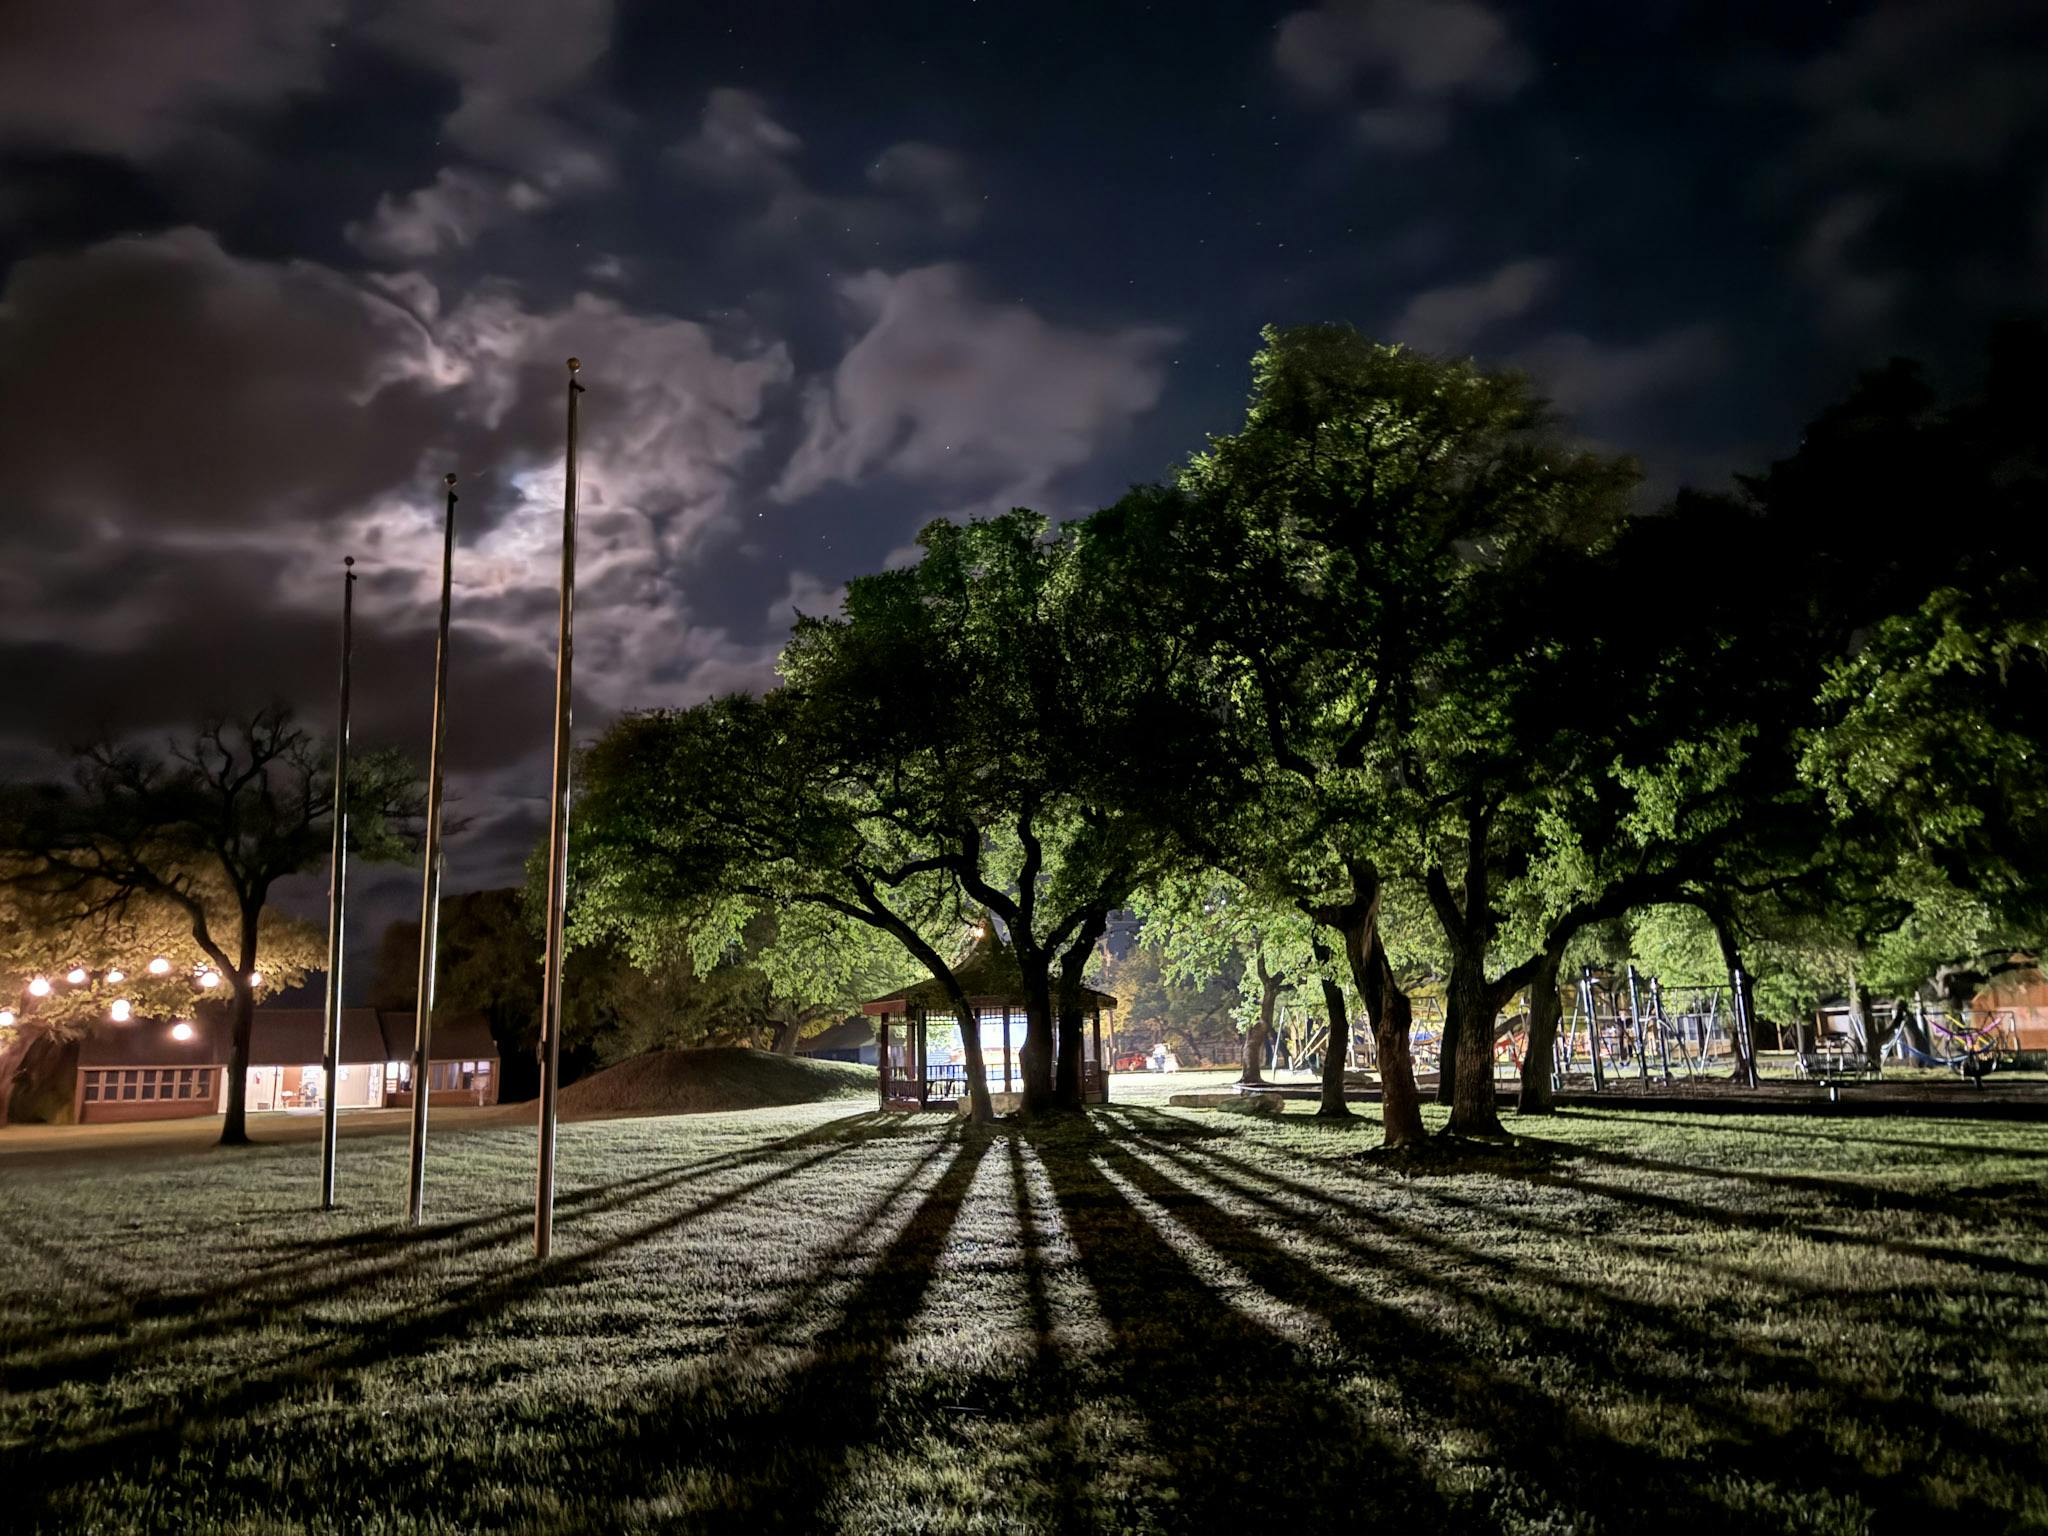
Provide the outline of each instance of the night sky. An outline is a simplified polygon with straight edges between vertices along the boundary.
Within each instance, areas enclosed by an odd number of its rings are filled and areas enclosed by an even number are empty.
[[[2048,8],[2036,1],[1518,6],[1465,0],[1350,0],[1310,8],[1202,3],[496,3],[492,0],[10,0],[0,14],[0,746],[10,772],[47,771],[53,750],[107,731],[156,735],[281,695],[330,728],[342,554],[359,558],[357,739],[426,753],[442,473],[462,475],[451,693],[449,890],[511,882],[544,826],[560,503],[563,358],[584,359],[585,417],[576,718],[586,738],[616,712],[764,684],[793,609],[825,610],[846,578],[902,558],[922,522],[1025,504],[1062,517],[1088,511],[1238,422],[1260,325],[1340,318],[1380,336],[1528,367],[1586,436],[1643,458],[1647,501],[1768,462],[1861,367],[1903,351],[1964,382],[1992,319],[2048,300]],[[362,872],[361,938],[417,901],[416,872]]]

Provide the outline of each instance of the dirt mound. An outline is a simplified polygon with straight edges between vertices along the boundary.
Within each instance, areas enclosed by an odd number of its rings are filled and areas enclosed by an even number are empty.
[[[561,1090],[562,1114],[576,1118],[716,1112],[875,1096],[876,1071],[872,1066],[791,1058],[746,1048],[706,1048],[656,1052],[608,1067]]]

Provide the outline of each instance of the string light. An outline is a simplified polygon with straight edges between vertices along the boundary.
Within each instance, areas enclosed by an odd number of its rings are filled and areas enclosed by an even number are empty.
[[[41,997],[48,996],[51,990],[51,985],[47,978],[39,975],[33,978],[28,985],[28,990],[32,996]]]
[[[150,974],[160,976],[168,973],[171,968],[169,960],[162,956],[157,956],[149,962],[147,969]]]
[[[182,1042],[190,1041],[194,1035],[194,1030],[191,1023],[182,1020],[173,1024],[170,1032],[173,1039]]]
[[[75,986],[84,984],[88,978],[88,972],[82,967],[74,967],[67,974],[66,979],[69,984]]]
[[[12,1027],[17,1021],[17,1016],[14,1010],[0,1007],[0,1029]]]
[[[132,1012],[131,1003],[126,999],[117,999],[111,1004],[110,1013],[113,1023],[125,1023],[130,1020]]]
[[[263,984],[263,979],[260,972],[251,972],[248,977],[248,983],[251,988],[260,988]]]
[[[125,980],[125,972],[117,968],[109,970],[106,974],[105,980],[110,984],[119,984]]]
[[[222,979],[218,973],[210,968],[201,972],[197,979],[199,984],[203,988],[210,989],[218,987]]]

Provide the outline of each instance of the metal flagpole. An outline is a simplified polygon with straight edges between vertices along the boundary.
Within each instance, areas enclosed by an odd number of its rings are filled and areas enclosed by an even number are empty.
[[[430,1083],[432,1013],[435,989],[438,919],[442,858],[443,764],[446,717],[446,698],[457,478],[452,472],[445,477],[444,552],[437,640],[425,845],[420,960],[416,996],[416,1032],[412,1066],[412,1108],[407,1222],[416,1226],[422,1220]]]
[[[573,357],[568,360],[565,487],[558,643],[558,662],[547,896],[548,908],[543,997],[538,1142],[538,1164],[534,1237],[536,1259],[546,1259],[551,1251],[554,1200],[558,1078],[561,1047],[568,837],[572,736],[572,656],[577,490],[578,401],[583,389],[576,377],[581,362]]]
[[[340,1051],[348,809],[346,787],[349,768],[352,619],[353,557],[345,557],[338,723],[336,744],[324,1033],[321,1183],[321,1209],[328,1210],[335,1206],[338,1114],[336,1086]]]

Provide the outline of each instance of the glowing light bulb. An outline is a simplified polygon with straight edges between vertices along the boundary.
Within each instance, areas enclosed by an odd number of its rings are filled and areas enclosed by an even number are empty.
[[[248,984],[253,988],[260,988],[263,984],[263,979],[260,972],[251,972],[248,977]]]
[[[130,1020],[132,1013],[131,1003],[125,999],[117,999],[111,1004],[110,1013],[113,1022],[124,1023]]]
[[[125,972],[117,968],[107,971],[105,979],[110,984],[119,984],[125,980]]]
[[[12,1027],[17,1021],[17,1014],[11,1009],[0,1008],[0,1029]]]
[[[200,986],[207,989],[217,988],[221,983],[222,978],[216,971],[208,969],[201,972],[197,979]]]
[[[32,996],[41,997],[49,995],[52,986],[46,977],[36,976],[28,983],[28,990]]]
[[[88,974],[83,967],[74,967],[66,974],[66,979],[69,984],[75,986],[84,984],[88,978]]]
[[[148,963],[147,969],[150,974],[160,976],[168,973],[172,967],[167,958],[158,955]]]
[[[182,1042],[189,1042],[194,1036],[195,1032],[191,1023],[182,1020],[173,1024],[170,1032],[173,1039]]]

